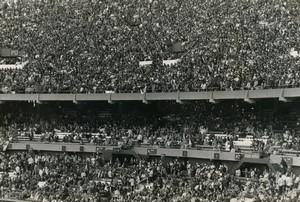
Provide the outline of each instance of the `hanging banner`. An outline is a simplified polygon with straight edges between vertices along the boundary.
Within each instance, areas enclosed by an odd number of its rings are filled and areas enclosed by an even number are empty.
[[[140,66],[152,65],[153,63],[153,61],[140,61],[139,63],[139,67]]]
[[[28,61],[25,62],[20,64],[8,64],[10,65],[4,64],[0,65],[0,70],[15,69],[23,69],[28,63]]]
[[[175,59],[173,60],[163,60],[163,64],[166,65],[174,65],[178,63],[179,61],[180,63],[180,59]]]

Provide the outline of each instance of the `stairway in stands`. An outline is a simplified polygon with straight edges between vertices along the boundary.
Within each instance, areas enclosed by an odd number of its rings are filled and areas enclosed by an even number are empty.
[[[283,168],[281,167],[282,166],[276,163],[272,163],[272,165],[277,173],[277,171],[282,172],[283,172]]]

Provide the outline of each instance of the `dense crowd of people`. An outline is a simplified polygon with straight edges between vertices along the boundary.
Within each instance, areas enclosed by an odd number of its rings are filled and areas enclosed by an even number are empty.
[[[244,0],[192,1],[184,2],[173,0],[144,0],[140,1],[126,0],[101,1],[87,0],[80,1],[68,0],[7,0],[0,3],[0,47],[25,51],[24,59],[30,63],[22,70],[0,70],[0,83],[1,91],[5,93],[57,92],[101,93],[106,91],[115,92],[152,92],[221,90],[254,89],[290,87],[299,87],[299,59],[297,45],[300,39],[299,25],[300,9],[299,2],[291,0],[266,0],[252,1]],[[181,43],[184,53],[172,53],[171,48],[175,42]],[[163,65],[162,60],[180,58],[179,63],[172,65]],[[152,65],[140,66],[139,61],[153,61]]]
[[[22,58],[0,58],[0,66],[27,61],[27,65],[20,69],[0,69],[0,93],[62,93],[130,93],[225,90],[238,90],[300,87],[299,77],[300,3],[296,0],[200,0],[183,1],[177,0],[78,0],[5,0],[0,2],[0,48],[25,51]],[[23,152],[4,151],[9,142],[36,141],[52,144],[69,143],[104,145],[117,145],[124,149],[146,145],[168,148],[203,148],[229,152],[241,150],[235,142],[241,138],[252,136],[251,152],[268,154],[288,150],[300,151],[300,139],[295,128],[299,120],[286,110],[276,109],[270,114],[254,108],[263,106],[250,106],[236,102],[214,105],[203,103],[191,103],[179,106],[162,106],[141,112],[133,107],[122,112],[122,108],[107,114],[98,113],[95,107],[61,107],[59,103],[25,107],[24,103],[1,105],[0,110],[0,198],[48,202],[96,202],[101,201],[164,202],[233,202],[247,200],[267,202],[300,201],[300,176],[294,174],[283,160],[282,169],[277,171],[252,165],[238,168],[233,176],[230,172],[231,164],[227,162],[180,158],[141,156],[137,158],[116,154],[112,155],[110,160],[103,154],[93,154],[27,151]],[[166,64],[162,61],[177,59],[173,64]],[[183,51],[177,52],[175,44]],[[151,64],[139,63],[152,60]]]
[[[230,151],[239,149],[234,142],[247,136],[253,136],[253,141],[250,147],[254,150],[267,153],[273,152],[274,146],[285,149],[299,150],[299,139],[293,127],[297,122],[297,118],[290,115],[276,114],[269,117],[264,116],[253,110],[235,106],[228,105],[190,104],[188,109],[183,108],[174,114],[159,115],[154,112],[151,114],[139,113],[135,112],[129,113],[118,113],[107,116],[102,116],[94,111],[85,110],[81,111],[63,112],[59,108],[51,111],[47,110],[45,105],[41,105],[38,110],[31,106],[26,108],[21,106],[17,107],[17,111],[9,111],[16,106],[9,107],[0,114],[0,126],[1,138],[6,141],[15,142],[20,141],[25,138],[27,141],[77,143],[85,144],[108,145],[120,146],[124,149],[129,149],[135,146],[148,145],[171,148],[192,148],[204,146],[221,151]]]
[[[36,153],[30,151],[8,154],[0,160],[0,196],[4,198],[14,198],[33,201],[53,202],[72,201],[146,201],[168,201],[172,202],[195,201],[213,201],[218,202],[249,199],[256,201],[299,201],[299,177],[289,171],[285,172],[271,172],[267,169],[262,170],[252,169],[246,182],[242,182],[237,169],[235,176],[229,174],[227,164],[220,164],[192,162],[175,159],[168,161],[161,159],[125,159],[119,160],[118,158],[106,162],[102,156],[96,155],[86,155],[62,153],[58,154]]]
[[[131,191],[136,185],[135,181],[145,179],[148,174],[147,168],[142,160],[137,164],[134,159],[125,159],[122,163],[117,159],[112,165],[112,162],[105,162],[103,157],[97,156],[87,156],[60,154],[34,154],[30,153],[18,153],[11,155],[6,159],[1,162],[1,170],[3,171],[0,182],[1,186],[1,197],[8,198],[31,199],[35,201],[97,201],[104,201],[108,199],[118,191],[123,194]]]

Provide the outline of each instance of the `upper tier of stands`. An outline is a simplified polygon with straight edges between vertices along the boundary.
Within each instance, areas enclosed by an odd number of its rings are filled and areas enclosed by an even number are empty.
[[[28,65],[21,70],[0,70],[0,88],[3,93],[46,92],[50,93],[59,92],[101,93],[106,91],[115,92],[153,92],[223,90],[275,88],[284,87],[299,87],[299,56],[297,50],[300,38],[299,23],[300,10],[299,1],[293,0],[262,0],[258,1],[236,0],[199,1],[195,0],[183,2],[172,0],[148,0],[136,1],[130,0],[122,1],[116,0],[104,1],[84,0],[80,1],[70,0],[20,0],[16,1],[2,1],[0,5],[0,47],[22,50],[26,53],[25,59],[29,61]],[[171,53],[170,48],[176,42],[181,42],[184,49],[184,53]],[[178,59],[182,61],[172,66],[162,64],[162,60]],[[139,61],[152,60],[152,65],[139,66]],[[1,64],[5,64],[9,61],[3,60]]]

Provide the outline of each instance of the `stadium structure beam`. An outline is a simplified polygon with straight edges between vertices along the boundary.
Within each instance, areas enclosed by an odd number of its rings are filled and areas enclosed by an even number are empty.
[[[143,96],[142,103],[146,104],[150,104],[150,103],[146,98],[146,93],[144,93]]]
[[[213,92],[212,90],[210,94],[209,102],[215,104],[219,103],[219,101],[214,99]]]
[[[146,104],[150,104],[150,102],[146,100],[143,100],[142,103]]]
[[[74,103],[75,104],[79,104],[79,102],[77,100],[77,94],[74,94],[73,104]]]
[[[279,101],[286,102],[284,103],[291,102],[291,99],[284,97],[284,89],[282,89],[282,90],[279,97]]]
[[[255,100],[250,98],[249,97],[249,90],[247,90],[245,94],[244,101],[250,104],[254,104],[255,102]]]
[[[43,104],[44,102],[45,101],[41,101],[40,98],[40,94],[37,94],[37,99],[33,102],[36,102],[38,104]]]
[[[109,105],[110,104],[114,104],[116,102],[112,101],[112,93],[109,93],[108,100]]]
[[[180,99],[180,91],[177,92],[176,103],[180,104],[184,104],[185,102],[184,101]]]

